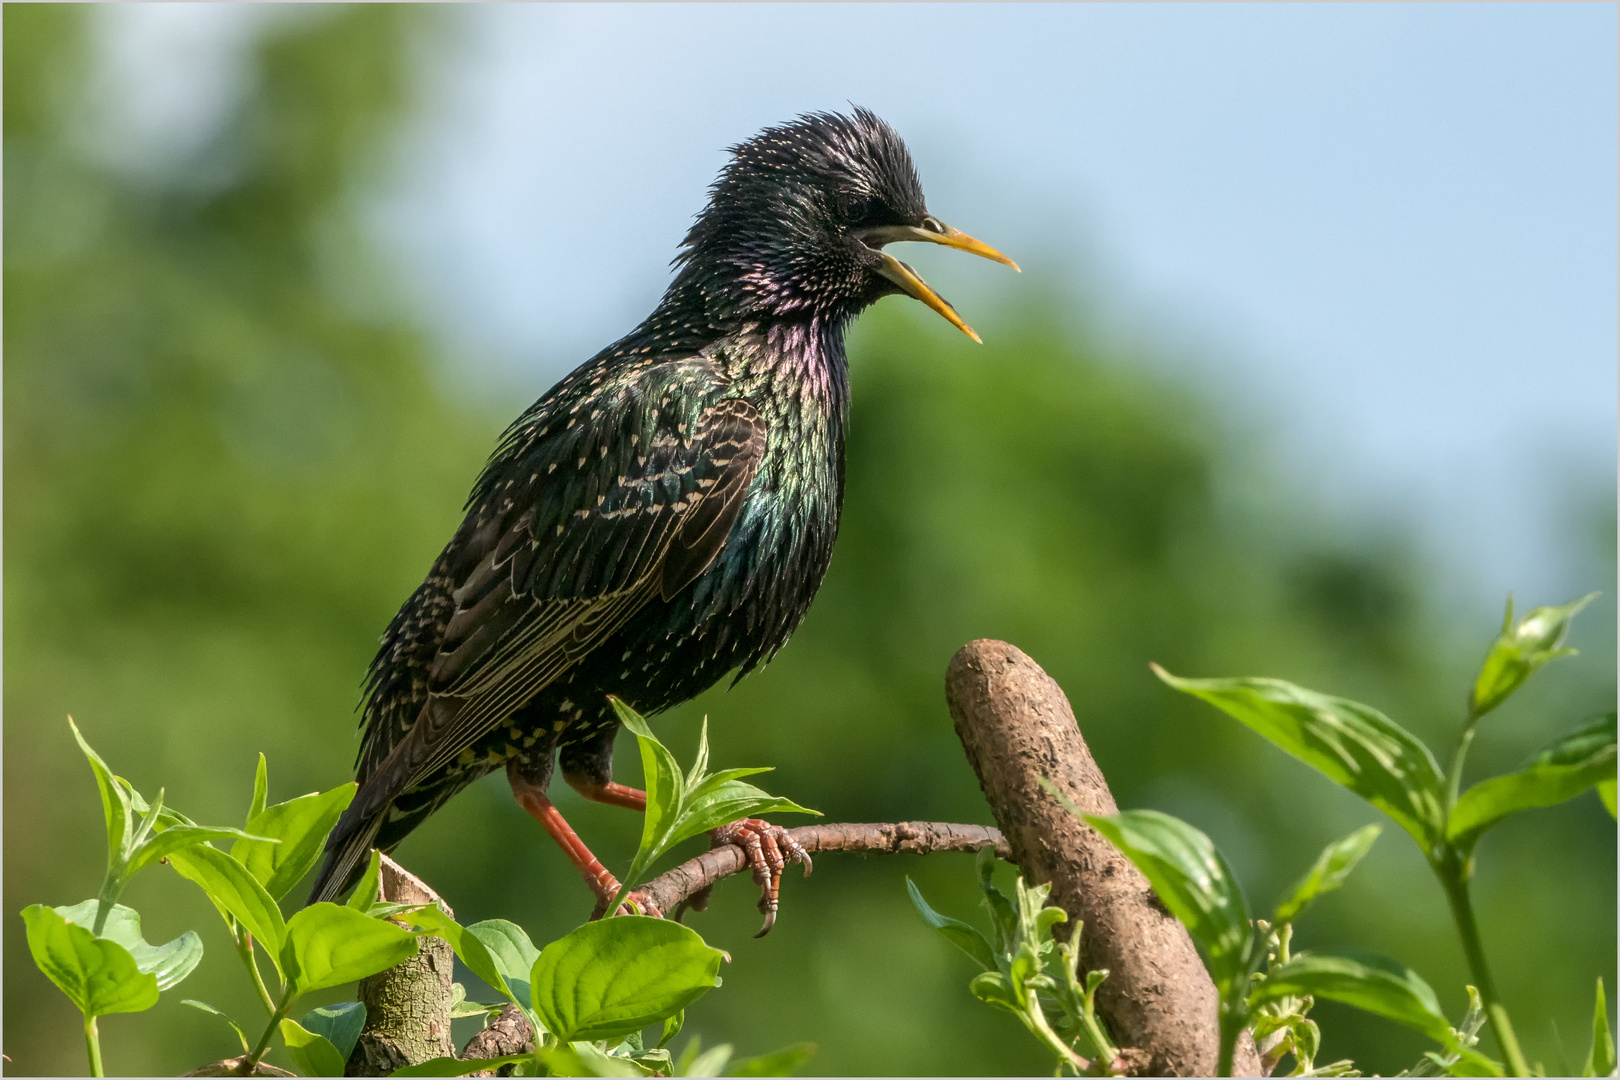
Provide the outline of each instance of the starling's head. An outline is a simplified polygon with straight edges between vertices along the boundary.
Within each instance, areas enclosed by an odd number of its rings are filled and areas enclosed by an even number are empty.
[[[762,132],[732,149],[732,159],[712,188],[710,202],[689,232],[677,261],[681,266],[680,283],[699,287],[710,312],[720,316],[782,318],[816,314],[845,319],[885,295],[903,291],[927,304],[977,340],[977,336],[911,268],[883,250],[885,243],[916,239],[956,247],[1015,267],[1010,258],[929,216],[912,159],[900,136],[871,112],[857,108],[852,117],[828,113],[812,114]]]

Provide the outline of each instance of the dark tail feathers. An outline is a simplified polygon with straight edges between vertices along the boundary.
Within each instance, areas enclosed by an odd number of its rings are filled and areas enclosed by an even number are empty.
[[[358,820],[352,823],[341,819],[328,840],[325,860],[306,904],[328,901],[333,902],[357,881],[369,861],[368,855],[381,823],[383,814],[374,814],[368,819]]]

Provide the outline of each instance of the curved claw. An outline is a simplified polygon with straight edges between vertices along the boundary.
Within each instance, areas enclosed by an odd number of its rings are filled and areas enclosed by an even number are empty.
[[[781,827],[758,819],[744,819],[713,830],[711,836],[714,847],[731,844],[742,849],[756,882],[762,889],[758,907],[765,917],[763,925],[755,937],[764,937],[774,927],[779,907],[779,895],[782,872],[790,861],[804,865],[806,877],[814,868],[808,852]]]

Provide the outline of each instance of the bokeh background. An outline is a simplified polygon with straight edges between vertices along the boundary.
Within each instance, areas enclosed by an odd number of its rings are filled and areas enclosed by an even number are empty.
[[[1616,9],[1612,6],[295,7],[7,5],[5,27],[5,912],[94,895],[103,851],[94,785],[66,730],[70,712],[116,771],[200,820],[234,822],[246,808],[255,753],[268,754],[273,799],[347,779],[358,684],[380,631],[454,527],[465,491],[506,420],[656,301],[666,264],[729,143],[803,110],[868,104],[909,137],[936,213],[1020,258],[1023,276],[923,252],[916,261],[985,336],[977,348],[918,306],[889,299],[864,316],[851,341],[854,399],[845,523],[827,583],[796,639],[768,669],[661,718],[658,728],[683,757],[707,714],[718,764],[775,764],[766,786],[842,820],[990,820],[943,708],[943,667],[963,641],[1000,636],[1028,651],[1062,683],[1121,804],[1175,812],[1215,837],[1256,905],[1268,904],[1324,844],[1376,815],[1228,721],[1162,688],[1146,663],[1193,675],[1268,674],[1371,702],[1448,750],[1465,689],[1511,588],[1523,607],[1602,589],[1563,660],[1486,723],[1470,775],[1501,770],[1615,698]],[[751,1054],[809,1039],[821,1073],[1037,1073],[1051,1066],[1018,1026],[967,995],[970,965],[923,926],[904,896],[908,873],[942,911],[976,918],[968,859],[823,859],[811,880],[789,879],[778,929],[759,942],[749,888],[736,881],[694,925],[733,956],[722,987],[689,1010],[688,1030]],[[1527,1050],[1556,1075],[1584,1056],[1594,978],[1616,985],[1616,828],[1592,796],[1502,825],[1481,845],[1477,895],[1490,953]],[[543,942],[574,926],[589,906],[578,879],[495,779],[460,796],[397,853],[471,920],[506,916]],[[257,1024],[257,1008],[215,916],[196,890],[160,867],[129,893],[153,941],[196,927],[210,952],[199,972],[150,1013],[102,1021],[110,1070],[170,1075],[233,1051],[228,1028],[177,1001],[196,996]],[[1411,962],[1460,1016],[1467,973],[1438,889],[1407,838],[1389,829],[1361,870],[1299,927],[1303,944],[1367,946]],[[32,968],[18,923],[5,924],[5,1048],[18,1074],[83,1071],[77,1015]],[[1390,1073],[1416,1060],[1422,1040],[1384,1022],[1323,1005],[1324,1054]],[[640,823],[561,791],[562,808],[612,866],[629,859]]]

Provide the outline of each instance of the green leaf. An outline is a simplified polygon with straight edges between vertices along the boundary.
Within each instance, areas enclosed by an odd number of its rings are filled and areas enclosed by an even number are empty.
[[[438,1057],[394,1071],[390,1077],[453,1077],[467,1075],[474,1072],[495,1071],[506,1065],[513,1065],[533,1060],[529,1054],[490,1058],[470,1059],[463,1060],[452,1057]]]
[[[350,908],[363,912],[369,912],[372,906],[379,902],[380,892],[379,886],[380,878],[380,852],[375,848],[371,850],[367,869],[348,898],[347,904]]]
[[[576,1041],[568,1044],[551,1044],[539,1050],[534,1057],[546,1069],[542,1075],[580,1077],[638,1077],[648,1075],[648,1071],[626,1058],[608,1055],[589,1042]]]
[[[1617,818],[1617,788],[1616,779],[1612,778],[1601,782],[1596,787],[1602,803],[1612,819]]]
[[[21,912],[26,926],[27,941],[35,963],[87,1018],[116,1013],[145,1011],[157,1003],[159,992],[156,976],[140,971],[128,950],[115,941],[96,937],[87,929],[69,922],[54,909],[35,903]]]
[[[814,1055],[817,1048],[814,1043],[800,1042],[766,1054],[731,1063],[728,1075],[736,1077],[782,1077],[791,1076],[793,1072],[807,1063]]]
[[[637,916],[621,916],[585,924],[542,950],[531,971],[531,994],[534,1007],[548,1029],[561,1041],[621,1037],[675,1013],[714,986],[723,953],[710,947],[691,929],[666,920]]]
[[[912,903],[928,924],[987,971],[995,971],[997,967],[993,951],[988,941],[980,931],[965,922],[939,914],[926,901],[912,880],[907,875],[906,882]]]
[[[976,858],[976,867],[984,903],[991,916],[992,924],[997,940],[997,949],[1002,953],[1012,953],[1018,949],[1018,915],[1010,900],[994,885],[993,874],[996,861],[993,851],[989,847],[981,849]]]
[[[1370,849],[1381,832],[1381,826],[1369,825],[1327,846],[1306,875],[1292,887],[1286,898],[1277,908],[1272,921],[1274,925],[1291,922],[1318,896],[1340,887],[1349,874]]]
[[[764,769],[735,769],[716,774],[688,796],[676,827],[671,831],[665,850],[685,840],[732,822],[773,813],[793,812],[820,816],[819,812],[805,808],[787,799],[773,796],[754,786],[731,778],[737,775],[768,771]]]
[[[249,823],[263,811],[267,804],[268,789],[267,780],[267,764],[265,755],[261,752],[258,756],[252,796],[246,819]]]
[[[719,1077],[725,1069],[733,1054],[732,1044],[724,1043],[704,1051],[694,1058],[683,1071],[684,1076],[698,1078]]]
[[[1022,1015],[1023,1007],[1016,994],[1009,978],[998,971],[988,971],[974,977],[969,984],[970,993],[980,1000],[1018,1015]]]
[[[283,1041],[300,1073],[307,1076],[330,1077],[344,1076],[346,1059],[328,1039],[321,1035],[311,1032],[289,1018],[280,1020],[280,1031]]]
[[[155,976],[160,992],[169,989],[187,977],[196,967],[203,955],[203,944],[196,933],[188,931],[162,946],[152,946],[145,941],[141,933],[139,913],[121,904],[112,907],[103,927],[102,938],[117,942],[129,952],[139,971]],[[95,898],[67,907],[53,909],[66,920],[87,930],[93,927],[99,903]]]
[[[684,777],[673,755],[652,733],[642,717],[617,697],[609,698],[620,720],[637,738],[643,765],[643,778],[647,800],[642,838],[633,866],[638,869],[646,867],[672,844],[671,837],[677,825],[685,794]]]
[[[1594,1012],[1592,1025],[1593,1037],[1592,1044],[1579,1075],[1587,1077],[1609,1076],[1615,1072],[1617,1065],[1615,1044],[1607,1020],[1606,997],[1603,981],[1600,977],[1597,982]]]
[[[229,1015],[209,1004],[195,999],[182,999],[180,1004],[220,1017],[234,1030],[241,1044],[244,1055],[249,1053],[251,1049],[247,1038],[243,1030]]]
[[[188,823],[171,825],[139,845],[131,855],[126,875],[129,875],[178,851],[216,840],[238,838],[238,842],[263,839],[233,827],[204,826]]]
[[[1512,626],[1512,601],[1510,597],[1502,631],[1492,644],[1483,663],[1470,696],[1470,713],[1475,719],[1493,710],[1538,670],[1553,659],[1574,654],[1575,650],[1562,646],[1573,617],[1599,594],[1593,593],[1569,603],[1555,607],[1536,607],[1517,626]]]
[[[465,930],[483,944],[496,969],[505,980],[511,991],[526,1006],[530,1000],[530,973],[540,954],[524,930],[515,924],[505,920],[495,919],[470,925]]]
[[[428,906],[402,916],[420,931],[438,936],[450,943],[455,954],[476,975],[528,1014],[529,1003],[516,997],[483,942],[449,917],[438,906]]]
[[[248,822],[248,832],[281,842],[273,843],[257,840],[237,840],[229,854],[247,868],[271,896],[279,900],[290,892],[321,857],[327,836],[357,792],[357,784],[351,782],[323,793],[308,795],[271,806]]]
[[[1250,968],[1253,934],[1245,901],[1233,875],[1209,838],[1196,828],[1169,815],[1150,810],[1129,810],[1112,817],[1078,815],[1118,847],[1144,874],[1168,909],[1184,924],[1204,955],[1223,1001],[1242,991]]]
[[[1420,740],[1373,708],[1353,701],[1316,693],[1281,680],[1260,678],[1180,679],[1155,666],[1153,671],[1170,686],[1215,705],[1286,752],[1373,803],[1409,832],[1428,853],[1442,837],[1445,785],[1432,753]]]
[[[127,857],[133,836],[134,814],[129,796],[100,757],[88,744],[71,718],[68,721],[74,737],[90,765],[94,774],[102,801],[107,832],[109,872],[121,866]]]
[[[1571,799],[1595,784],[1614,781],[1616,774],[1616,715],[1610,712],[1548,746],[1519,771],[1485,780],[1463,792],[1452,812],[1448,828],[1448,838],[1466,853],[1472,849],[1484,832],[1511,814],[1552,805]]]
[[[199,885],[221,912],[237,920],[264,948],[278,972],[282,972],[280,955],[285,942],[285,923],[276,903],[246,868],[222,851],[206,843],[171,853],[168,863],[181,875]]]
[[[417,952],[416,935],[384,919],[373,918],[339,905],[323,902],[307,906],[286,922],[286,939],[281,952],[282,969],[297,995],[337,986],[383,971]]]
[[[345,1062],[351,1055],[363,1029],[367,1014],[366,1006],[360,1001],[350,1001],[316,1008],[309,1011],[300,1023],[310,1033],[322,1036],[330,1042]]]
[[[1270,970],[1249,996],[1251,1007],[1286,997],[1310,996],[1338,1001],[1415,1029],[1453,1050],[1460,1047],[1431,987],[1419,976],[1400,962],[1374,954],[1348,950],[1301,954]]]
[[[657,1048],[661,1049],[667,1046],[673,1038],[677,1036],[684,1026],[685,1012],[682,1008],[664,1019]]]

